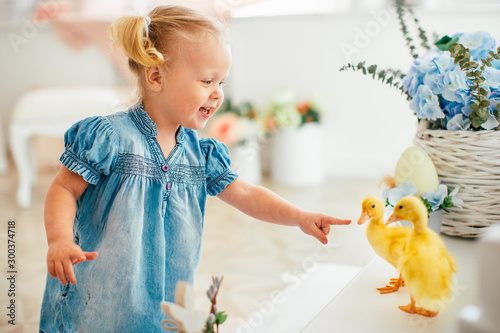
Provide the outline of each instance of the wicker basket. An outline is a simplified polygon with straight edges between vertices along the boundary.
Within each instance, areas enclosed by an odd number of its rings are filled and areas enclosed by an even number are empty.
[[[426,129],[421,126],[417,132],[415,140],[416,145],[424,149],[433,161],[437,171],[440,181],[452,189],[459,187],[459,196],[464,202],[463,208],[451,207],[450,213],[444,214],[441,232],[448,235],[472,238],[481,236],[487,226],[500,220],[500,131],[458,131],[432,130]]]

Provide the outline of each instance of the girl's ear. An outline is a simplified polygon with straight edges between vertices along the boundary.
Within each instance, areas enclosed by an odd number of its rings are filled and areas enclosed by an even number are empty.
[[[159,66],[151,66],[149,67],[145,67],[144,72],[146,82],[149,88],[153,91],[158,92],[162,90],[164,82],[163,72]]]

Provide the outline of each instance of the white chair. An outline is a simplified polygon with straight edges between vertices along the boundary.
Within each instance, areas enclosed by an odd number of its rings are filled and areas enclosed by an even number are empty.
[[[65,131],[74,123],[89,116],[104,115],[117,111],[123,105],[119,94],[111,88],[105,87],[66,87],[62,88],[46,88],[30,91],[23,95],[16,104],[12,116],[10,126],[10,145],[15,165],[18,171],[19,180],[16,200],[20,207],[28,209],[31,205],[31,195],[32,187],[36,179],[37,169],[30,138],[35,135],[41,135],[62,138]]]

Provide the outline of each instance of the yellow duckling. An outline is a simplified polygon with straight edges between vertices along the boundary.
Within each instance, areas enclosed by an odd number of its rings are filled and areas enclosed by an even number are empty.
[[[384,205],[381,199],[376,196],[367,196],[362,203],[362,212],[358,222],[360,225],[371,219],[366,228],[366,235],[369,243],[377,254],[396,268],[398,268],[398,261],[403,253],[410,232],[410,228],[400,227],[386,227],[383,221]],[[391,284],[381,288],[377,288],[381,294],[389,293],[397,291],[400,286],[404,286],[402,275],[400,274],[398,279],[391,279]]]
[[[401,310],[411,313],[416,313],[424,316],[433,317],[450,301],[453,284],[452,274],[457,272],[454,258],[446,249],[442,240],[436,233],[427,227],[428,211],[421,199],[412,196],[408,196],[401,199],[395,207],[394,212],[385,224],[401,220],[411,221],[414,226],[409,237],[406,248],[398,266],[411,296],[411,303],[405,306],[398,306]],[[416,307],[414,303],[418,303],[422,307]]]

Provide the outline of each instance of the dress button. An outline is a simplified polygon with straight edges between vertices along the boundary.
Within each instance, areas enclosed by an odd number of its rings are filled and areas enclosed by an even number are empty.
[[[166,164],[165,163],[162,167],[162,169],[165,173],[166,172],[169,170],[169,166]]]

